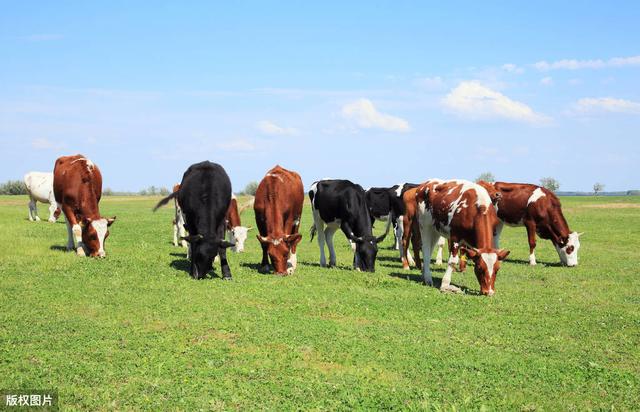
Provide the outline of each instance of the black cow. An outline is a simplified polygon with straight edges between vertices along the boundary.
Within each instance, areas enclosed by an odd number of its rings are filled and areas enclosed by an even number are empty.
[[[326,266],[326,260],[324,252],[324,245],[325,239],[329,250],[329,266],[335,266],[336,258],[333,242],[333,237],[337,229],[341,228],[343,232],[350,241],[355,243],[353,267],[357,270],[373,272],[375,268],[375,259],[378,251],[377,244],[383,240],[385,235],[375,238],[372,233],[372,223],[365,197],[365,193],[362,187],[347,180],[321,180],[312,184],[309,193],[313,212],[314,222],[311,232],[311,239],[317,231],[320,251],[320,266]]]
[[[379,187],[371,188],[366,191],[366,199],[371,218],[373,224],[374,220],[386,221],[387,225],[385,231],[385,236],[388,232],[392,223],[394,227],[395,242],[394,246],[396,250],[400,250],[400,244],[402,237],[403,229],[402,222],[397,221],[402,218],[405,213],[405,207],[402,196],[406,190],[419,186],[417,184],[407,183],[403,183],[387,188]]]
[[[190,234],[183,238],[190,243],[189,252],[191,261],[190,272],[191,276],[196,279],[204,277],[212,269],[215,256],[219,254],[223,279],[231,280],[231,272],[226,257],[226,248],[234,245],[224,240],[225,230],[225,218],[231,199],[231,185],[229,177],[222,166],[208,161],[204,161],[190,166],[185,172],[179,189],[159,202],[154,209],[154,211],[176,197],[182,209],[185,219],[185,228]]]

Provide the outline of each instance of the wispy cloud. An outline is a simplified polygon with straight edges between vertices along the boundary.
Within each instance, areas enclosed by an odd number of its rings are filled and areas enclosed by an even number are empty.
[[[56,151],[60,150],[64,147],[63,143],[50,141],[49,139],[43,138],[36,138],[31,141],[31,147],[37,150],[52,150]]]
[[[49,33],[47,34],[35,34],[27,35],[20,38],[24,40],[32,42],[40,42],[60,40],[64,38],[64,36],[60,34],[55,34]]]
[[[290,136],[295,135],[299,132],[295,128],[283,127],[279,126],[272,122],[267,120],[259,121],[256,126],[259,131],[264,134],[274,136]]]
[[[253,143],[246,139],[240,138],[241,139],[236,139],[218,143],[217,146],[220,150],[231,152],[252,152],[257,150],[257,146]]]
[[[503,118],[516,121],[539,124],[549,123],[551,119],[544,115],[537,113],[526,104],[514,100],[497,91],[491,89],[476,81],[463,81],[442,100],[442,104],[449,110],[464,117],[474,119]]]
[[[640,66],[640,56],[631,56],[629,57],[618,57],[605,60],[600,59],[586,60],[564,59],[552,62],[544,61],[540,61],[532,65],[539,71],[559,70],[569,70],[592,69],[612,68],[630,66]]]
[[[503,65],[501,68],[505,71],[511,73],[520,74],[524,73],[525,69],[514,64],[508,63]]]
[[[373,128],[393,132],[406,132],[410,130],[410,126],[408,122],[402,118],[379,112],[371,101],[364,98],[353,101],[343,106],[341,111],[342,117],[352,122],[358,127],[368,129]]]
[[[548,76],[541,79],[540,80],[540,84],[544,86],[549,86],[553,85],[553,78]]]
[[[620,99],[609,97],[602,97],[598,98],[585,98],[578,100],[574,106],[575,112],[582,113],[601,113],[605,112],[612,113],[640,114],[640,103],[628,100]]]

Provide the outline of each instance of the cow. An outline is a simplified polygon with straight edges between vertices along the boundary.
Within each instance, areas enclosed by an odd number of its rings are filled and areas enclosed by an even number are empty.
[[[394,224],[395,218],[393,211],[393,198],[397,185],[390,188],[380,187],[376,187],[370,188],[365,191],[365,197],[371,220],[373,225],[376,221],[386,222],[385,235],[389,232],[391,225]]]
[[[508,250],[494,248],[494,232],[499,223],[496,209],[487,190],[478,184],[463,180],[440,181],[436,179],[423,184],[416,190],[417,216],[421,234],[423,255],[425,260],[423,267],[423,276],[425,284],[429,285],[433,284],[428,260],[439,237],[443,236],[449,239],[449,248],[450,254],[447,267],[441,283],[441,291],[459,292],[461,289],[450,284],[452,272],[460,259],[459,254],[463,253],[473,260],[475,273],[479,283],[481,294],[492,296],[495,292],[495,281],[501,263],[509,254]]]
[[[235,244],[231,249],[235,252],[239,253],[244,251],[244,244],[247,238],[248,232],[252,228],[242,226],[240,216],[243,210],[252,205],[253,200],[239,209],[236,196],[232,194],[230,205],[226,215],[226,222],[227,240]]]
[[[181,208],[178,202],[177,198],[174,198],[174,206],[175,214],[173,222],[173,243],[176,247],[180,246],[184,248],[188,248],[188,242],[184,239],[187,234],[184,226],[185,222],[184,216]],[[180,188],[180,184],[175,184],[173,187],[172,193],[177,192]]]
[[[496,201],[500,223],[497,227],[494,239],[494,244],[497,249],[504,225],[513,226],[524,226],[527,231],[529,247],[530,247],[529,264],[533,266],[537,264],[535,255],[536,239],[536,233],[543,239],[551,240],[558,254],[562,264],[571,267],[578,266],[578,253],[580,246],[580,239],[581,233],[572,232],[563,214],[560,201],[554,193],[540,186],[529,184],[498,182],[493,183],[478,182],[489,191],[493,190],[496,194]]]
[[[48,221],[51,223],[55,223],[61,213],[61,211],[56,202],[53,190],[53,173],[47,172],[34,172],[36,171],[27,173],[24,177],[24,182],[30,198],[29,207],[29,221],[41,221],[37,213],[37,207],[36,202],[46,203],[49,204],[49,216]]]
[[[281,275],[293,274],[297,265],[296,248],[301,239],[299,229],[304,199],[304,188],[299,174],[277,165],[268,171],[257,187],[254,206],[256,223],[259,233],[257,237],[261,245],[263,253],[261,264],[261,271],[266,273],[270,271],[269,264],[270,260],[276,274]]]
[[[399,216],[398,221],[398,225],[401,229],[399,231],[399,236],[401,240],[401,247],[400,252],[403,269],[408,270],[412,265],[422,270],[422,263],[420,257],[420,251],[422,247],[422,242],[418,222],[416,218],[417,206],[416,195],[419,185],[416,185],[403,190],[401,199],[403,207],[403,215]],[[442,265],[443,261],[443,250],[445,243],[444,237],[440,236],[437,242],[437,250],[435,262],[436,265]],[[413,257],[408,252],[410,242],[413,247]]]
[[[231,182],[223,167],[218,164],[207,161],[203,161],[192,165],[185,171],[179,189],[163,199],[155,206],[154,211],[163,206],[173,199],[177,199],[185,218],[185,228],[189,234],[182,238],[189,242],[190,274],[194,279],[204,278],[213,267],[214,256],[219,256],[221,264],[221,271],[225,280],[231,280],[232,276],[226,256],[226,248],[234,245],[224,239],[226,221],[225,216],[231,200]]]
[[[55,163],[53,175],[53,188],[55,200],[65,215],[68,234],[68,241],[67,250],[76,249],[77,256],[106,257],[105,246],[106,239],[109,235],[109,228],[117,217],[105,218],[100,215],[99,204],[102,193],[102,176],[98,166],[82,155],[78,154],[58,158]]]
[[[385,235],[378,237],[373,236],[371,218],[366,204],[365,193],[362,187],[347,180],[337,180],[325,179],[313,183],[309,191],[314,221],[311,232],[311,240],[318,233],[318,243],[320,250],[320,265],[323,267],[327,266],[324,250],[325,239],[329,250],[329,266],[336,266],[336,256],[332,238],[339,227],[349,240],[355,244],[353,266],[357,270],[372,272],[375,270],[375,260],[378,250],[377,244],[383,240]]]

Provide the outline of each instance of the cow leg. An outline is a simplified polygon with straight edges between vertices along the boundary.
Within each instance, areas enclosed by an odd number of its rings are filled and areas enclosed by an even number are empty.
[[[409,270],[410,266],[415,265],[413,258],[408,254],[409,245],[412,239],[412,221],[405,216],[401,216],[399,220],[399,225],[401,224],[402,228],[401,245],[401,258],[404,270]]]
[[[55,202],[51,202],[49,208],[49,217],[48,221],[51,223],[55,223],[57,219],[56,220],[55,214],[57,209],[57,205]]]
[[[494,237],[493,242],[493,246],[495,249],[499,249],[500,239],[504,226],[504,223],[500,220],[495,229]]]
[[[399,251],[400,258],[402,262],[403,259],[403,243],[404,225],[403,221],[405,216],[401,215],[397,217],[394,228],[394,234],[396,241],[395,249]]]
[[[262,250],[262,260],[261,262],[259,271],[262,273],[269,273],[270,271],[268,252],[268,244],[260,242],[260,243]]]
[[[177,247],[179,246],[178,239],[178,224],[176,219],[174,219],[173,224],[173,244],[176,248]]]
[[[445,238],[441,236],[440,236],[437,242],[437,248],[438,246],[435,263],[437,265],[442,265],[443,263],[443,259],[442,261],[443,255],[443,250],[445,243]]]
[[[68,234],[69,236],[67,250],[72,250],[75,242],[76,252],[78,256],[85,256],[84,245],[82,239],[82,231],[81,227],[77,222],[75,214],[71,208],[67,207],[63,207],[63,211],[67,222]]]
[[[420,256],[420,251],[422,247],[422,243],[419,224],[417,220],[412,223],[411,232],[411,241],[413,253],[413,257],[409,255],[409,263],[414,265],[417,269],[422,270],[423,262]],[[433,251],[433,245],[432,248]]]
[[[433,286],[433,282],[431,274],[430,263],[430,259],[432,252],[434,246],[437,241],[439,235],[435,230],[429,225],[421,230],[422,248],[422,252],[424,260],[423,268],[423,277],[424,283],[428,286]]]
[[[536,225],[534,221],[529,220],[524,222],[527,231],[529,247],[530,247],[529,263],[531,266],[535,266],[537,264],[535,255],[536,241]]]
[[[232,277],[229,265],[227,259],[227,248],[219,248],[218,255],[220,259],[221,271],[223,275],[223,280],[232,280]]]
[[[326,260],[324,247],[325,243],[324,224],[317,210],[313,210],[313,214],[316,236],[317,234],[317,240],[320,252],[320,267],[326,267]]]
[[[30,198],[29,207],[29,220],[32,221],[40,221],[40,218],[38,217],[37,210],[36,200],[32,197]]]
[[[457,287],[450,284],[452,274],[456,267],[459,262],[459,244],[455,240],[451,239],[449,243],[450,255],[448,261],[448,265],[442,280],[440,291],[460,292],[462,290]]]
[[[181,211],[180,213],[180,218],[178,221],[178,235],[180,238],[185,237],[187,236],[187,232],[184,225],[184,214],[183,216]],[[183,248],[188,248],[188,243],[186,240],[182,239],[180,242]]]
[[[329,267],[336,266],[336,255],[333,241],[334,235],[338,228],[337,226],[333,225],[327,225],[325,232],[325,237],[327,245],[329,252]]]
[[[73,235],[72,226],[69,221],[69,219],[66,219],[66,224],[68,235],[67,251],[70,251],[74,249],[74,240]]]

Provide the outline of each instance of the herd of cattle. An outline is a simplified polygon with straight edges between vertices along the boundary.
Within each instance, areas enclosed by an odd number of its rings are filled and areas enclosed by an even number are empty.
[[[530,249],[529,264],[535,265],[536,235],[553,243],[563,265],[577,266],[580,234],[570,231],[557,197],[547,189],[535,185],[495,182],[431,179],[419,184],[404,183],[387,188],[365,189],[347,180],[323,179],[313,183],[308,192],[314,220],[310,239],[317,235],[321,267],[337,265],[333,239],[335,232],[341,228],[354,250],[353,267],[357,270],[373,272],[379,245],[392,227],[403,268],[421,267],[425,284],[433,285],[429,262],[434,250],[437,246],[436,264],[442,264],[442,250],[448,238],[449,259],[440,287],[444,291],[460,291],[450,283],[453,270],[464,270],[467,256],[473,262],[481,293],[490,296],[495,293],[495,279],[501,263],[510,253],[498,247],[503,225],[526,227]],[[304,200],[304,187],[298,173],[276,166],[268,171],[260,183],[252,201],[240,208],[232,192],[230,179],[221,165],[206,161],[190,166],[171,194],[160,201],[153,211],[173,200],[175,205],[174,245],[188,248],[191,276],[198,280],[212,270],[214,259],[219,258],[223,279],[232,279],[226,253],[227,247],[241,253],[250,228],[241,225],[240,212],[253,204],[259,240],[263,253],[260,271],[282,275],[293,274],[297,264],[296,248],[302,237],[299,231]],[[65,215],[68,234],[67,250],[75,250],[79,256],[106,257],[105,242],[115,218],[101,217],[99,207],[102,191],[102,177],[98,167],[82,154],[57,158],[53,173],[31,172],[24,177],[30,195],[29,220],[38,220],[36,201],[49,204],[50,222],[54,222],[62,211]],[[375,220],[386,221],[386,232],[377,238],[372,234]],[[325,255],[325,242],[329,252],[328,264]],[[408,252],[411,244],[414,256]]]

